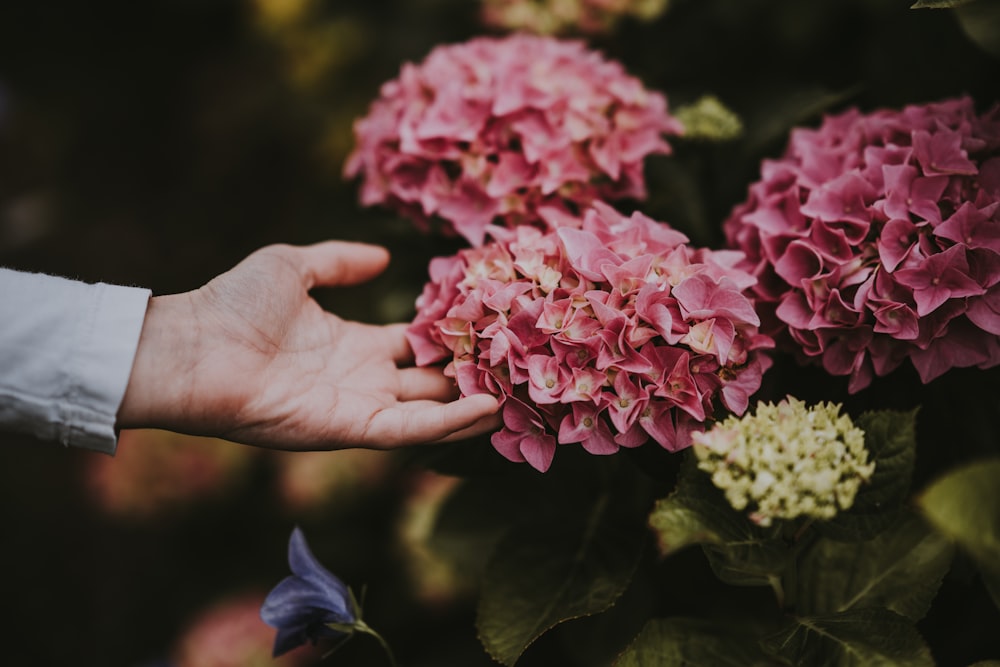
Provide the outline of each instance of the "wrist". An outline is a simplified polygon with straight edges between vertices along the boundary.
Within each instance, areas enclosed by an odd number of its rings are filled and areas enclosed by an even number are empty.
[[[149,301],[126,390],[117,414],[117,428],[166,428],[177,429],[184,426],[185,406],[191,402],[189,390],[194,367],[196,336],[190,300],[186,294],[155,296]]]

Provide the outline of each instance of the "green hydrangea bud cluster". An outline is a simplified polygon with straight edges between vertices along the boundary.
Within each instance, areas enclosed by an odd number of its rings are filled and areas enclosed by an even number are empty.
[[[849,416],[840,414],[840,404],[822,403],[809,408],[799,399],[788,397],[776,404],[758,402],[755,414],[739,418],[732,416],[717,424],[709,432],[692,434],[699,468],[710,474],[714,484],[725,492],[727,500],[737,510],[750,509],[750,518],[760,526],[770,526],[773,519],[790,519],[801,516],[828,519],[851,506],[860,485],[870,479],[875,469],[875,462],[868,462],[863,430],[854,425]]]

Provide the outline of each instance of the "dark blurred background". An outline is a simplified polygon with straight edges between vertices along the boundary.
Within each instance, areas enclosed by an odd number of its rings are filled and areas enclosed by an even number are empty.
[[[395,258],[387,274],[369,285],[319,296],[326,305],[349,317],[380,323],[409,318],[431,255],[452,252],[450,244],[418,234],[410,224],[384,211],[359,208],[354,185],[341,180],[342,162],[352,146],[351,124],[405,61],[420,61],[433,46],[488,32],[478,21],[479,3],[470,0],[151,0],[147,2],[56,0],[0,3],[0,265],[97,281],[142,285],[162,294],[195,288],[264,244],[342,238],[387,244]],[[407,569],[406,530],[440,482],[391,455],[328,454],[305,465],[226,443],[130,433],[114,459],[0,434],[0,598],[5,606],[0,662],[13,665],[150,665],[176,657],[179,639],[203,610],[230,596],[261,594],[286,574],[285,545],[293,524],[304,525],[320,559],[351,583],[368,583],[371,624],[383,628],[407,665],[491,665],[477,643],[468,604],[445,604]],[[779,155],[791,125],[818,123],[821,113],[855,105],[867,110],[971,94],[983,111],[1000,98],[1000,60],[993,54],[1000,25],[980,23],[973,42],[954,11],[909,10],[910,0],[678,0],[655,22],[625,21],[612,33],[588,39],[678,106],[711,92],[745,121],[741,139],[721,144],[676,141],[676,155],[650,160],[647,214],[679,227],[701,245],[721,245],[721,222],[755,177],[762,157]],[[328,664],[380,665],[377,648],[359,638]]]

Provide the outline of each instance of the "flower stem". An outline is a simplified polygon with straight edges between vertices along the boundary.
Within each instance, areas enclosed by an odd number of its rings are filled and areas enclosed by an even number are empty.
[[[354,623],[354,628],[357,632],[361,632],[372,636],[379,642],[386,654],[392,667],[398,667],[398,666],[393,653],[390,647],[384,638],[377,632],[369,626],[363,621],[363,620],[359,619]]]

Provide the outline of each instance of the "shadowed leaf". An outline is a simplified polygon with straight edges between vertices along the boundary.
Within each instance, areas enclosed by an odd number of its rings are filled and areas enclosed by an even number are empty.
[[[907,412],[881,411],[864,413],[856,420],[856,424],[865,431],[865,445],[869,452],[869,456],[877,465],[870,481],[860,488],[850,509],[839,514],[829,521],[816,524],[826,536],[844,540],[863,540],[871,538],[900,519],[900,512],[909,494],[915,459],[915,422],[917,410]]]
[[[794,588],[788,591],[791,604],[800,614],[821,614],[873,607],[886,608],[916,622],[925,615],[950,565],[953,549],[951,543],[915,515],[905,515],[904,519],[873,539],[859,543],[821,539],[810,548],[799,563]]]
[[[648,520],[657,537],[660,553],[665,556],[694,544],[702,545],[717,576],[724,582],[739,585],[769,585],[785,566],[788,548],[778,537],[781,527],[763,528],[755,525],[742,513],[732,509],[721,492],[713,486],[708,475],[697,468],[690,456],[682,470],[676,490],[668,497],[657,502]]]
[[[752,637],[739,636],[730,630],[699,619],[677,618],[651,619],[636,638],[614,663],[614,667],[758,667],[776,664],[774,660],[764,653]]]
[[[918,0],[909,8],[914,9],[945,9],[957,7],[971,3],[977,0]]]
[[[766,650],[796,665],[816,667],[933,667],[934,663],[928,648],[919,634],[907,619],[891,611],[880,609],[860,609],[837,614],[802,617],[784,630],[763,640],[762,645]]]
[[[466,576],[479,578],[498,541],[513,525],[527,516],[537,516],[537,510],[533,507],[545,502],[540,490],[519,479],[518,493],[513,495],[507,493],[512,482],[506,477],[487,478],[463,481],[449,495],[438,512],[429,542],[430,549],[444,557]]]
[[[645,526],[617,508],[612,494],[604,494],[586,511],[580,511],[582,522],[574,518],[561,522],[549,522],[516,528],[499,543],[486,569],[477,616],[480,639],[492,657],[505,665],[513,665],[528,646],[546,631],[564,621],[597,613],[608,609],[625,590],[638,564],[646,537]]]

